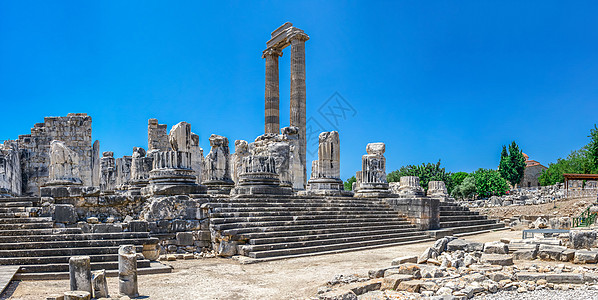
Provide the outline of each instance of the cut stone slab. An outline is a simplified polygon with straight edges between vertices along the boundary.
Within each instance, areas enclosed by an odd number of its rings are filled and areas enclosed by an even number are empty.
[[[324,293],[324,294],[319,295],[319,299],[322,300],[358,300],[358,298],[356,294],[349,290],[342,289],[340,290],[336,290]]]
[[[577,264],[596,263],[598,260],[598,252],[594,251],[580,250],[576,250],[575,253],[574,257],[573,262]]]
[[[563,251],[567,250],[567,248],[563,246],[554,246],[541,244],[538,251],[538,257],[543,260],[559,260],[560,256]]]
[[[380,290],[382,283],[382,279],[374,279],[363,282],[361,282],[351,283],[343,288],[351,290],[354,294],[358,296],[366,293],[371,291]]]
[[[595,245],[597,236],[596,231],[592,230],[571,230],[569,233],[569,240],[571,244],[574,249],[589,249]]]
[[[559,284],[563,283],[576,284],[582,284],[584,281],[583,274],[581,273],[560,273],[556,274],[546,274],[546,281],[550,283],[555,283]]]
[[[67,300],[89,300],[91,299],[91,295],[89,292],[85,291],[69,291],[64,293],[64,299]]]
[[[481,262],[485,262],[490,264],[493,265],[508,266],[513,265],[513,259],[511,255],[501,254],[483,254],[481,258]]]
[[[453,252],[451,251],[465,250],[467,246],[468,243],[464,240],[460,239],[456,239],[447,243],[446,250]]]
[[[528,249],[524,249],[518,250],[512,253],[513,259],[516,260],[534,260],[537,256],[537,250],[534,246],[534,248]]]
[[[421,280],[407,280],[409,281],[404,281],[400,282],[397,288],[397,290],[405,291],[407,292],[418,293],[421,287],[424,282]]]
[[[544,279],[545,281],[546,277],[546,274],[544,273],[530,272],[517,272],[516,275],[518,281],[536,281]]]
[[[392,263],[391,261],[391,266],[396,266],[407,263],[417,263],[418,257],[419,256],[402,256],[404,257],[400,257],[393,259]]]
[[[395,290],[397,289],[400,282],[405,281],[413,280],[414,279],[412,275],[396,274],[394,274],[389,276],[385,276],[382,282],[381,288],[382,290],[386,290],[390,289]]]
[[[500,242],[488,242],[484,244],[484,251],[482,252],[489,254],[508,254],[509,252],[508,246],[504,243]]]
[[[560,256],[560,261],[567,262],[571,261],[574,259],[575,253],[576,251],[572,249],[568,249],[564,251],[563,251]]]

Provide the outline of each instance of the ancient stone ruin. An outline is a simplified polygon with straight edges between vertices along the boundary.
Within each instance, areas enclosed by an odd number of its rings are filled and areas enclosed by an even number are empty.
[[[70,256],[89,255],[92,266],[102,260],[109,276],[118,268],[120,292],[129,295],[137,295],[137,273],[170,272],[170,267],[150,265],[153,260],[238,255],[257,261],[278,258],[362,249],[428,240],[436,236],[503,228],[503,224],[472,213],[451,201],[443,182],[431,182],[426,196],[417,177],[405,177],[391,188],[386,180],[385,143],[368,143],[354,190],[345,190],[340,175],[340,140],[342,133],[333,131],[320,133],[317,159],[311,163],[311,175],[306,183],[306,127],[305,44],[309,37],[289,22],[273,31],[262,57],[266,59],[265,134],[234,140],[234,153],[230,153],[229,138],[214,134],[206,138],[193,133],[191,124],[183,122],[170,126],[149,118],[147,130],[147,145],[135,145],[129,155],[117,158],[112,151],[104,151],[100,157],[99,141],[91,141],[91,117],[80,113],[59,117],[48,117],[31,129],[31,133],[0,144],[0,203],[7,204],[0,209],[0,217],[10,234],[1,236],[0,264],[28,265],[17,273],[17,279],[33,279],[53,277],[68,278]],[[278,78],[278,58],[286,46],[291,46],[291,85],[289,126],[280,128]],[[93,274],[97,289],[84,288],[90,293],[105,294],[103,274]],[[210,150],[205,156],[199,138],[209,140]],[[31,249],[24,254],[13,249]],[[85,270],[85,282],[91,280]],[[33,234],[38,244],[31,244]],[[80,273],[73,264],[75,275]]]

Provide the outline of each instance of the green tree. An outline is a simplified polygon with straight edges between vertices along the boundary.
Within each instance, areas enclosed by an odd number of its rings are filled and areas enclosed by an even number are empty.
[[[427,191],[429,181],[444,181],[448,191],[452,191],[453,185],[450,171],[446,173],[445,169],[440,166],[441,163],[440,160],[436,164],[430,163],[423,163],[420,165],[411,165],[403,166],[398,170],[393,171],[387,175],[387,182],[400,182],[400,177],[407,176],[415,176],[419,177],[420,181],[420,185]]]
[[[499,171],[502,177],[508,181],[513,187],[520,183],[523,177],[526,165],[524,156],[522,152],[514,141],[509,145],[507,153],[507,147],[503,145],[499,166]]]
[[[564,182],[563,174],[568,173],[583,174],[592,173],[592,164],[589,154],[585,147],[576,151],[572,151],[565,159],[559,158],[556,163],[550,163],[547,169],[542,171],[542,172],[538,179],[540,184],[544,186],[552,185],[558,182]]]
[[[594,173],[598,173],[598,128],[594,124],[594,128],[590,130],[590,135],[588,136],[591,139],[587,146],[586,145],[588,160],[589,158],[590,168],[591,168],[590,172]]]
[[[480,168],[472,174],[474,178],[478,196],[483,197],[489,197],[495,195],[503,195],[509,190],[509,186],[507,181],[503,178],[499,172],[495,170],[487,169]]]
[[[474,197],[477,192],[477,189],[475,183],[475,179],[473,175],[468,175],[462,180],[461,184],[455,186],[452,192],[453,197],[463,199],[470,198]],[[468,173],[462,172],[459,173],[463,173],[467,174]]]
[[[452,183],[455,187],[461,185],[465,178],[469,176],[470,175],[466,172],[456,172],[451,175]]]
[[[354,176],[352,176],[344,182],[344,190],[349,191],[351,191],[353,188],[353,183],[356,182],[356,177]]]

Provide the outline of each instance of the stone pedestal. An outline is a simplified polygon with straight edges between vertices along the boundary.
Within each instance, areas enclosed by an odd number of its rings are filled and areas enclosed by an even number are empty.
[[[409,198],[385,198],[384,201],[388,203],[391,207],[407,217],[406,218],[420,230],[435,230],[440,228],[440,201],[439,199],[424,197],[411,197]]]
[[[355,197],[388,197],[390,193],[389,185],[386,179],[385,160],[384,154],[385,150],[385,143],[369,143],[366,148],[367,154],[362,157],[362,171],[358,171],[356,174],[356,186]]]
[[[424,196],[424,191],[420,184],[419,177],[415,176],[404,176],[400,178],[399,196],[404,197],[420,197]]]
[[[131,176],[130,183],[128,189],[131,195],[141,195],[141,188],[145,187],[149,184],[149,180],[150,172],[153,167],[153,159],[150,155],[146,157],[146,153],[143,148],[135,147],[133,151],[131,167]]]
[[[251,155],[244,158],[243,161],[242,170],[239,176],[239,180],[238,184],[231,193],[233,195],[288,195],[292,194],[292,189],[289,187],[281,187],[279,177],[276,171],[276,163],[273,157],[269,156],[263,156]]]
[[[119,249],[118,254],[119,276],[119,294],[126,295],[132,298],[139,296],[138,290],[137,273],[137,257],[134,245],[122,245]]]
[[[209,139],[210,140],[211,150],[206,157],[204,161],[204,178],[203,185],[206,186],[208,194],[229,194],[231,189],[235,186],[231,176],[229,157],[230,155],[228,143],[228,139],[225,137],[217,135],[211,135]]]
[[[453,199],[449,197],[449,196],[445,183],[442,181],[430,181],[428,185],[427,197],[436,198],[440,199],[440,201],[452,201]]]
[[[322,132],[319,136],[318,160],[312,162],[312,170],[311,177],[307,185],[306,194],[313,194],[334,196],[347,195],[351,195],[352,193],[344,190],[344,186],[343,182],[340,178],[340,142],[338,132],[334,131],[330,132]]]
[[[92,290],[92,282],[90,260],[90,256],[74,256],[69,259],[70,286],[71,291],[85,291],[91,294]]]
[[[191,153],[178,151],[165,151],[163,152],[157,152],[153,154],[153,167],[150,173],[149,182],[149,186],[142,188],[141,191],[143,195],[170,195],[193,194],[205,193],[205,187],[196,184],[196,179],[195,172],[191,167]]]

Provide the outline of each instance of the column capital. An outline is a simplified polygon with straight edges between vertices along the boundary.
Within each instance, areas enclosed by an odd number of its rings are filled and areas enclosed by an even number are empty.
[[[308,40],[309,40],[309,36],[302,31],[296,31],[298,32],[293,32],[287,36],[287,42],[292,43],[293,41],[297,41],[304,42]]]
[[[266,56],[273,56],[277,57],[280,56],[280,58],[283,54],[283,52],[282,51],[275,48],[267,48],[267,49],[263,51],[262,58],[266,58]]]

